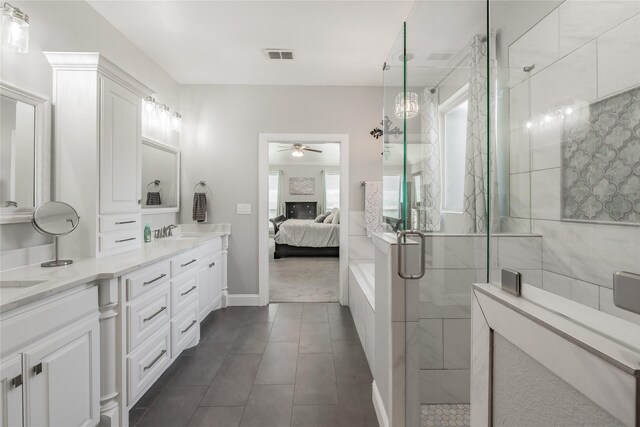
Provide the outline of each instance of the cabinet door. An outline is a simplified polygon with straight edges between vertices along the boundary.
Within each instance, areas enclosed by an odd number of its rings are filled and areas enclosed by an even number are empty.
[[[214,309],[221,308],[221,302],[223,286],[222,254],[219,252],[212,256],[209,266],[211,264],[211,279],[210,283],[211,289],[211,299]]]
[[[0,416],[0,425],[3,427],[19,427],[23,425],[23,392],[22,357],[21,355],[2,361],[0,368],[0,385],[1,389]]]
[[[28,425],[53,427],[98,425],[99,419],[99,379],[100,374],[99,357],[99,324],[97,319],[82,322],[40,342],[25,353],[26,375],[28,379],[27,406]]]
[[[209,258],[204,258],[199,266],[198,276],[199,308],[199,320],[202,321],[209,313],[211,306],[211,300],[210,287],[211,275],[209,266],[207,262]]]
[[[119,213],[138,212],[140,208],[139,201],[141,197],[140,175],[141,125],[141,98],[118,84],[106,78],[101,78],[101,85],[100,150],[100,213]]]

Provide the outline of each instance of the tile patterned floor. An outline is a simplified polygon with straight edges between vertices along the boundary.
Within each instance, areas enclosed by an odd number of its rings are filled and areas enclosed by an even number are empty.
[[[242,426],[279,427],[295,426],[316,427],[378,427],[377,421],[371,398],[372,377],[348,308],[331,303],[284,303],[261,307],[233,307],[214,312],[201,324],[201,344],[183,353],[130,412],[130,425],[137,427],[179,427],[183,426],[236,427]]]
[[[440,404],[438,405],[422,405],[421,410],[421,423],[422,427],[468,427],[470,424],[470,405],[466,404]]]

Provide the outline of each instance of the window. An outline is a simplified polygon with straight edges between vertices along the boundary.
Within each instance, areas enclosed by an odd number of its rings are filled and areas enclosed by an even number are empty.
[[[413,175],[414,189],[414,203],[413,201],[414,206],[420,206],[421,204],[421,198],[422,186],[421,179],[422,177],[420,173],[418,173]]]
[[[326,205],[325,210],[331,210],[334,208],[340,208],[340,175],[336,173],[325,172],[325,191],[326,199],[325,201]]]
[[[269,172],[268,191],[269,214],[269,218],[273,218],[277,216],[278,208],[280,201],[278,200],[279,186],[279,172]],[[269,224],[270,228],[274,228],[270,221]]]
[[[401,183],[401,175],[385,175],[383,178],[383,216],[391,218],[400,219]]]
[[[441,122],[441,137],[443,165],[443,211],[461,213],[463,209],[464,189],[464,179],[467,121],[467,88],[465,87],[440,106]]]

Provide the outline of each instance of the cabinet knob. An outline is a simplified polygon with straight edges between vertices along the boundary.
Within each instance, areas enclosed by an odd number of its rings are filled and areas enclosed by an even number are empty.
[[[37,375],[41,373],[42,373],[42,363],[39,363],[33,367],[33,372],[36,376]]]

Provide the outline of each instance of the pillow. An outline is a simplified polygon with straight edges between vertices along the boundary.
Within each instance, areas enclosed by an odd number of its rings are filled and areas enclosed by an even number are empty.
[[[332,221],[332,224],[339,224],[340,220],[340,211],[337,207],[332,213],[334,214],[334,217]]]
[[[325,214],[321,214],[316,217],[315,220],[316,223],[322,223],[326,217],[327,216],[326,212]]]
[[[331,224],[335,215],[334,214],[332,211],[324,220],[323,223],[326,224]]]

